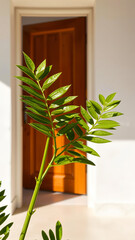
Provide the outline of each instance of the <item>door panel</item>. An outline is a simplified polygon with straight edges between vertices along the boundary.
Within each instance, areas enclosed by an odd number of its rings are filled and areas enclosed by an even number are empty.
[[[80,96],[74,100],[73,104],[85,106],[86,96],[86,72],[85,65],[86,67],[85,31],[86,25],[85,18],[76,18],[74,19],[38,24],[24,26],[23,31],[23,49],[34,61],[37,67],[44,59],[47,59],[47,65],[53,65],[51,72],[52,75],[58,72],[62,72],[62,74],[58,80],[47,90],[46,95],[48,94],[57,88],[62,86],[72,84],[66,95],[71,95]],[[82,164],[77,163],[64,166],[58,166],[54,168],[51,168],[42,184],[41,188],[46,190],[68,192],[82,194],[86,194],[86,166]],[[46,140],[45,136],[24,123],[23,130],[23,182],[25,188],[33,188],[35,184],[35,177],[38,174]],[[57,146],[65,145],[67,141],[65,137],[62,136],[57,138]],[[50,142],[46,164],[51,159],[52,153],[52,142]],[[34,120],[28,119],[31,123]]]

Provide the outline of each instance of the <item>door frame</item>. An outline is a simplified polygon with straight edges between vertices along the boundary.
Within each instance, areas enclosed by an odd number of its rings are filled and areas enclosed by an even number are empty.
[[[87,69],[86,75],[88,92],[87,93],[87,98],[89,99],[93,98],[94,82],[94,58],[93,53],[94,49],[93,42],[94,37],[93,34],[94,6],[95,0],[77,0],[79,1],[73,0],[64,1],[58,0],[45,1],[39,0],[34,2],[30,0],[24,1],[16,0],[12,0],[11,5],[11,46],[12,44],[11,53],[11,76],[20,75],[20,70],[14,67],[17,64],[22,64],[21,58],[22,60],[22,17],[28,16],[35,17],[82,17],[80,16],[86,17],[87,27],[87,65],[86,69]],[[22,193],[22,145],[22,106],[21,101],[18,101],[19,97],[21,94],[21,90],[18,84],[18,82],[13,79],[11,80],[12,104],[12,157],[11,180],[11,195],[12,199],[11,208],[12,213],[16,207],[21,207],[22,205],[23,194]],[[95,170],[92,169],[92,167],[87,167],[87,185],[88,205],[92,207],[94,206],[95,192],[96,185],[95,178]]]

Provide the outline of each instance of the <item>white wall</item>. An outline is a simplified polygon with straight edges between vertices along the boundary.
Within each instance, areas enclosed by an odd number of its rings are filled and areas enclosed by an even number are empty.
[[[6,196],[7,194],[6,202],[10,204],[11,178],[11,173],[10,175],[11,167],[11,99],[10,78],[10,0],[1,0],[0,3],[0,180],[2,180],[2,188],[6,188]]]
[[[119,204],[117,203],[126,204],[135,204],[135,162],[134,158],[135,140],[135,112],[134,108],[135,100],[135,0],[97,0],[95,7],[94,32],[95,30],[94,43],[94,53],[95,57],[94,64],[94,72],[95,76],[94,81],[94,95],[96,100],[99,93],[101,93],[106,96],[110,93],[117,92],[116,98],[123,100],[117,110],[120,110],[125,115],[116,119],[121,122],[121,127],[117,131],[112,138],[113,143],[97,146],[97,149],[102,157],[96,161],[97,165],[96,170],[89,170],[89,174],[94,174],[93,184],[97,185],[93,195],[94,199],[97,204]],[[89,193],[92,194],[91,184],[89,184]],[[89,197],[89,203],[91,203],[91,199]]]

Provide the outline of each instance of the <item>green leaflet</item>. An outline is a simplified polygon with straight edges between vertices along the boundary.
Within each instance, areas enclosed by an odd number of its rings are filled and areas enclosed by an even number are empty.
[[[56,115],[69,112],[74,110],[78,108],[78,106],[74,105],[67,105],[69,106],[64,106],[57,109],[53,111],[52,111],[51,115],[54,116],[52,115]]]
[[[121,101],[117,100],[115,100],[111,102],[103,109],[106,111],[108,111],[116,107],[120,104]]]
[[[70,121],[79,115],[77,114],[79,113],[68,113],[70,114],[61,115],[55,118],[53,122],[56,123],[54,122],[58,123],[57,122],[65,121],[66,123]]]
[[[38,85],[37,85],[35,81],[31,80],[30,78],[24,77],[16,76],[16,78],[22,81],[32,87],[38,90],[40,89]]]
[[[87,152],[88,153],[99,157],[99,154],[94,150],[88,146],[84,145],[83,143],[79,141],[76,141],[71,144],[75,147],[75,148],[80,150],[84,152]]]
[[[68,85],[57,89],[50,94],[47,98],[47,100],[54,100],[60,97],[67,92],[71,85]]]
[[[50,240],[55,240],[55,237],[53,232],[50,228],[49,231]]]
[[[57,100],[51,104],[49,108],[51,109],[56,108],[62,105],[64,105],[74,100],[77,96],[70,96],[68,97],[64,97]]]
[[[79,135],[77,136],[82,136],[83,134],[83,130],[82,132],[81,128],[77,125],[75,126],[74,127],[75,132]]]
[[[42,87],[42,90],[44,90],[51,86],[58,78],[61,74],[61,73],[62,72],[58,73],[48,78],[44,83]]]
[[[46,60],[43,60],[45,61],[41,61],[43,62],[37,67],[36,74],[37,79],[39,79],[39,78],[43,73],[45,69],[46,65]]]
[[[33,95],[33,96],[38,98],[42,100],[44,100],[43,96],[39,93],[37,92],[33,89],[27,86],[21,85],[19,86],[25,91],[31,95]]]
[[[101,103],[101,104],[105,106],[106,105],[106,101],[104,96],[101,94],[99,94],[99,100]]]
[[[56,226],[56,240],[61,240],[62,238],[62,226],[60,222],[61,221],[57,221]]]
[[[9,230],[13,224],[14,223],[10,223],[8,224],[0,230],[0,235],[4,234],[8,231],[6,230],[10,231]]]
[[[81,113],[85,120],[92,125],[94,124],[94,121],[93,120],[86,110],[81,106]]]
[[[67,138],[71,141],[75,138],[75,135],[73,129],[69,130],[66,134]]]
[[[120,125],[118,122],[110,120],[100,120],[96,126],[95,127],[95,128],[100,129],[108,129],[116,127]]]
[[[47,76],[50,72],[52,68],[52,65],[48,66],[47,66],[43,72],[38,78],[40,80],[41,80]]]
[[[37,110],[33,108],[30,107],[26,107],[28,110],[36,114],[41,115],[45,117],[48,117],[48,113],[44,112],[46,111],[41,111],[37,109]]]
[[[101,118],[109,118],[118,116],[123,115],[123,113],[117,112],[110,112],[106,113],[102,115],[101,114]]]
[[[35,69],[35,65],[31,58],[25,53],[23,51],[24,59],[25,57],[25,62],[28,68],[29,68],[33,73]]]
[[[2,213],[7,207],[8,206],[4,206],[0,207],[0,213]]]
[[[21,99],[21,101],[30,106],[34,108],[32,109],[34,109],[38,111],[43,112],[47,111],[47,109],[45,108],[43,108],[34,102],[33,102],[29,100],[27,100]],[[47,117],[47,113],[45,113],[46,115]]]
[[[112,100],[116,94],[117,93],[113,93],[109,95],[108,95],[106,99],[106,101],[108,104],[111,100],[112,102]]]
[[[77,152],[70,150],[66,151],[74,156],[77,156],[83,158],[81,157],[85,157],[83,155]]]
[[[27,95],[22,95],[22,97],[21,95],[22,99],[26,99],[21,101],[23,101],[23,102],[27,100],[29,101],[28,105],[30,106],[31,106],[33,105],[30,105],[30,103],[31,101],[31,104],[34,103],[35,103],[40,106],[45,108],[44,109],[47,107],[46,106],[44,102],[39,100]],[[27,103],[26,102],[26,104],[27,104]]]
[[[41,124],[35,123],[29,123],[29,125],[33,127],[33,128],[46,135],[50,137],[52,136],[50,132],[51,128],[47,126]]]
[[[72,127],[73,129],[76,124],[77,123],[75,123],[72,123],[68,124],[61,129],[59,131],[57,134],[57,136],[60,136],[68,132],[69,132],[70,129],[71,131]]]
[[[95,165],[93,162],[84,157],[80,158],[82,157],[78,157],[76,158],[66,155],[61,155],[63,156],[59,156],[59,157],[55,159],[55,163],[58,165],[65,165],[77,162],[80,163],[86,164]]]
[[[9,216],[9,214],[7,215],[4,214],[6,213],[2,213],[1,215],[0,213],[0,225],[2,225],[6,220]]]
[[[90,101],[88,101],[86,102],[87,108],[90,114],[94,119],[98,120],[98,115],[95,110],[95,109]]]
[[[90,131],[89,130],[89,127],[83,119],[79,116],[74,118],[76,119],[76,120],[80,126],[86,130]]]
[[[33,79],[36,80],[36,78],[33,72],[26,67],[25,66],[17,65],[16,66],[20,69],[27,75]]]
[[[102,107],[96,102],[92,100],[90,101],[94,108],[97,113],[100,114],[100,111],[102,111]]]
[[[60,128],[65,125],[66,125],[66,122],[64,121],[60,121],[62,122],[58,122],[55,126],[56,130],[58,128]]]
[[[50,121],[46,118],[38,115],[30,112],[26,112],[26,114],[35,120],[41,123],[46,124],[50,124]]]
[[[106,136],[111,135],[113,134],[106,131],[100,130],[95,130],[97,131],[93,131],[88,134],[100,136]]]
[[[82,137],[82,139],[92,142],[97,143],[106,143],[111,142],[109,140],[101,138],[89,136],[84,136],[86,137]]]
[[[42,236],[43,240],[49,240],[49,239],[46,233],[42,230]]]

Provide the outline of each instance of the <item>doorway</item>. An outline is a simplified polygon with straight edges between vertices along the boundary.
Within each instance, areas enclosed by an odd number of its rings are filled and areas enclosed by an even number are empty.
[[[59,81],[55,84],[55,88],[65,85],[73,84],[69,93],[67,94],[80,96],[73,102],[77,105],[81,105],[85,107],[86,97],[86,20],[86,17],[76,18],[49,22],[45,23],[31,24],[23,27],[23,50],[33,59],[37,66],[45,59],[47,59],[47,65],[54,65],[50,75],[52,75],[58,72],[63,72],[62,76]],[[44,190],[66,192],[81,194],[86,194],[86,166],[78,163],[70,165],[52,168],[52,170],[47,174],[46,179],[41,188]],[[23,184],[25,188],[33,188],[35,184],[35,176],[39,170],[43,152],[44,146],[46,140],[44,136],[32,129],[23,121]],[[62,136],[59,143],[67,141]],[[50,147],[49,151],[51,155],[52,150]]]

